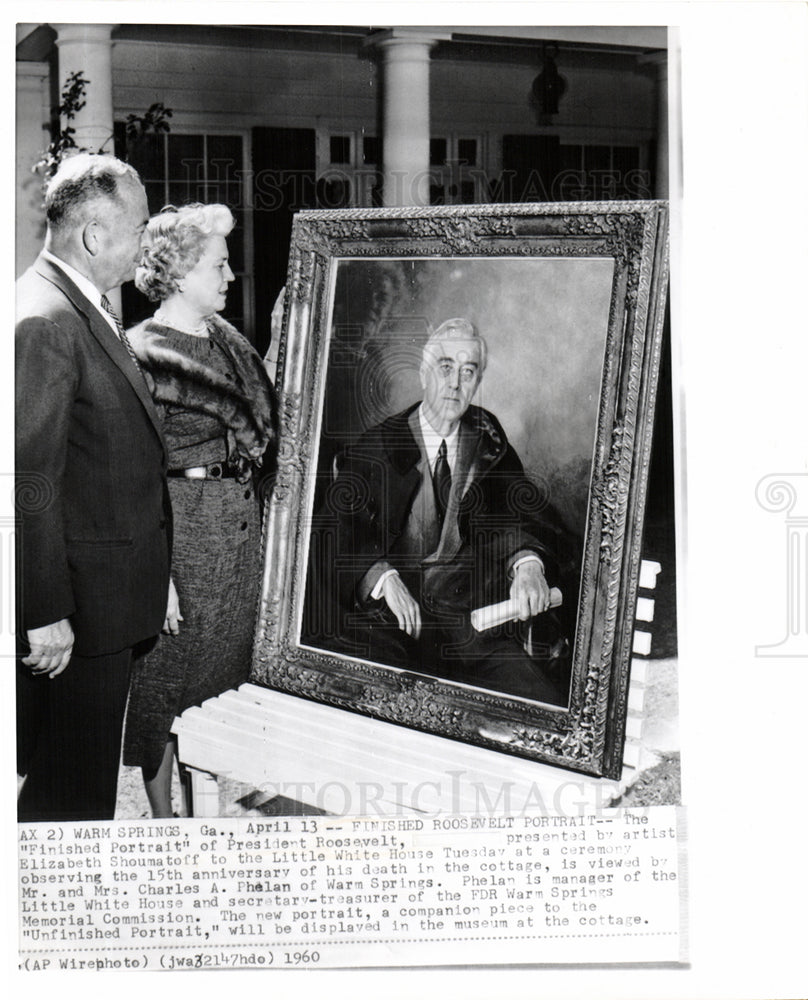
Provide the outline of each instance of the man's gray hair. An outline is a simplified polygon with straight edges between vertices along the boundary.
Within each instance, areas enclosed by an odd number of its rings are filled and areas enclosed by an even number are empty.
[[[63,160],[45,190],[45,208],[48,225],[51,230],[59,230],[78,221],[79,211],[82,207],[98,200],[116,201],[119,197],[119,183],[125,176],[140,184],[140,177],[132,167],[111,155],[104,154],[78,153]]]
[[[462,341],[467,340],[477,342],[480,352],[480,373],[485,370],[487,362],[487,345],[485,340],[478,332],[475,326],[467,319],[460,317],[446,319],[429,336],[424,346],[424,357],[430,346],[448,340]]]

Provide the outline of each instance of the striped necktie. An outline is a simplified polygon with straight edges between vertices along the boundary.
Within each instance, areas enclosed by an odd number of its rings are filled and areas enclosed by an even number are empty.
[[[106,313],[113,319],[119,338],[124,346],[137,369],[143,376],[143,370],[128,338],[121,322],[106,295],[102,295],[101,300],[101,304]]]
[[[433,474],[433,481],[439,524],[442,527],[448,503],[448,499],[451,488],[451,474],[448,459],[446,442],[444,438],[440,444]]]

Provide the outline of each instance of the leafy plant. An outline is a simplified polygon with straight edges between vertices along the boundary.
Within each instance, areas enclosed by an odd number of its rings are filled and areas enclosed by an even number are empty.
[[[41,157],[33,166],[33,172],[42,171],[46,179],[50,178],[55,172],[65,155],[73,151],[82,151],[75,141],[75,129],[70,123],[75,119],[76,115],[86,104],[86,86],[91,81],[86,80],[82,71],[75,71],[67,77],[61,93],[61,102],[56,110],[59,116],[65,123]]]
[[[75,140],[75,129],[71,123],[86,104],[86,89],[91,81],[85,78],[82,70],[71,73],[67,78],[62,89],[60,103],[54,111],[62,124],[58,133],[32,168],[33,173],[42,173],[46,181],[52,177],[64,157],[75,152],[89,152],[88,147],[79,147]],[[154,102],[143,115],[129,114],[125,121],[126,155],[127,159],[145,135],[170,132],[169,120],[174,113],[161,102]],[[114,134],[108,137],[95,152],[102,153]]]
[[[172,109],[166,108],[162,102],[156,102],[151,105],[143,115],[129,114],[126,119],[125,128],[128,149],[130,143],[134,145],[147,134],[169,133],[170,125],[167,119],[171,118],[173,114]]]

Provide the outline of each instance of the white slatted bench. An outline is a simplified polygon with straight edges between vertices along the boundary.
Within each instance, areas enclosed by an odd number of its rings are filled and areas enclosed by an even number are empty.
[[[569,814],[606,806],[620,798],[642,769],[655,761],[642,744],[646,679],[645,657],[650,653],[650,631],[640,626],[635,632],[628,701],[623,770],[620,780],[596,779],[550,766],[363,716],[249,683],[184,712],[173,724],[180,759],[190,773],[193,815],[202,817],[219,815],[218,775],[270,794],[283,796],[337,815],[389,815],[536,810]],[[639,581],[641,590],[654,589],[661,565],[644,560]],[[640,596],[636,618],[645,624],[653,620],[653,598]]]

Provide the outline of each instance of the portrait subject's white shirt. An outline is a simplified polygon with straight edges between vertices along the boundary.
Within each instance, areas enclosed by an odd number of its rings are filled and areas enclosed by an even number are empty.
[[[61,270],[79,289],[103,317],[115,335],[116,339],[120,338],[113,318],[103,307],[101,302],[102,294],[91,281],[70,265],[47,250],[43,248],[41,255]]]
[[[422,403],[418,411],[421,432],[429,466],[430,472],[434,474],[439,449],[442,441],[446,441],[447,459],[450,471],[453,475],[456,464],[459,442],[459,421],[451,434],[444,438],[434,430],[424,414]]]

